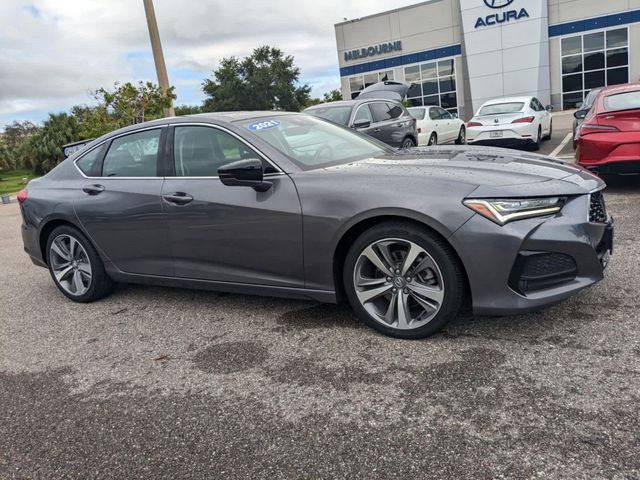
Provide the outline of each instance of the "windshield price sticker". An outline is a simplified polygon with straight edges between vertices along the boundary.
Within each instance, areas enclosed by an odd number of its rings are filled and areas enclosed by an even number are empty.
[[[280,122],[276,120],[267,120],[269,121],[264,121],[256,122],[249,124],[247,128],[252,131],[256,132],[267,129],[278,127],[280,124]]]

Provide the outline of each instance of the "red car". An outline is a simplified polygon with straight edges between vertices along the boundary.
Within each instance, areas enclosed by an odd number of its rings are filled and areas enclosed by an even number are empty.
[[[619,174],[640,173],[640,84],[627,84],[607,87],[601,91],[580,127],[577,145],[576,155],[577,163],[593,171],[603,174]]]

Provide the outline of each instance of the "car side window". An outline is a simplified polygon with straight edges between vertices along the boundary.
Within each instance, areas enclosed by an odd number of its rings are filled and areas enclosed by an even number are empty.
[[[433,107],[429,109],[429,116],[431,120],[438,120],[439,118],[439,113],[437,108],[435,107]]]
[[[403,113],[403,109],[401,106],[394,104],[388,103],[387,106],[389,109],[389,114],[391,119],[395,119],[400,117]]]
[[[391,120],[392,118],[389,108],[386,103],[381,102],[377,102],[370,104],[371,111],[375,122],[381,122]]]
[[[439,117],[440,119],[445,120],[449,120],[452,118],[450,113],[440,107],[438,107]]]
[[[360,106],[357,110],[353,122],[354,124],[358,123],[369,122],[373,122],[373,118],[370,110],[369,105],[365,104]]]
[[[100,176],[100,167],[99,163],[102,156],[103,146],[95,148],[78,159],[76,162],[77,167],[81,170],[84,175],[89,176]]]
[[[232,135],[216,128],[201,126],[177,126],[174,130],[174,163],[176,176],[190,176],[205,177],[218,176],[218,168],[229,163],[239,160],[248,158],[261,159],[261,156],[241,141]]]
[[[533,110],[537,111],[541,111],[545,109],[542,106],[542,105],[537,98],[534,98],[532,101],[532,106]]]
[[[157,167],[158,153],[161,133],[161,129],[155,129],[131,134],[116,138],[112,141],[108,151],[104,159],[102,170],[102,176],[109,177],[153,177],[157,176]]]

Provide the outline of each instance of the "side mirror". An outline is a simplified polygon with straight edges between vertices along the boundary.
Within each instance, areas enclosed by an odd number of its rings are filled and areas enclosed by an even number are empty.
[[[263,180],[264,174],[262,161],[259,159],[243,159],[221,166],[218,170],[218,176],[223,184],[229,186],[245,186],[250,187],[259,192],[264,192],[270,189],[273,183]]]
[[[576,105],[576,109],[580,110],[583,109],[584,103],[582,102],[578,102]]]
[[[546,111],[551,112],[555,109],[554,108],[553,105],[548,105],[545,107]]]
[[[367,120],[363,120],[365,121],[354,122],[352,128],[357,129],[367,128],[371,126],[371,121]]]
[[[587,115],[588,114],[588,110],[576,110],[578,111],[574,112],[574,117],[579,120],[583,120]]]

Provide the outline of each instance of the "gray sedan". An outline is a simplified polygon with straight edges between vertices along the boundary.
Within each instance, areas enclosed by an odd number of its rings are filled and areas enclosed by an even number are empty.
[[[201,115],[159,120],[116,131],[93,142],[20,192],[24,248],[35,264],[48,268],[58,289],[74,302],[91,302],[108,294],[116,281],[312,299],[323,302],[349,301],[357,317],[384,334],[405,338],[421,338],[437,332],[469,302],[476,314],[505,314],[528,311],[558,302],[602,279],[613,243],[613,227],[602,200],[603,181],[589,172],[533,154],[482,147],[445,147],[396,151],[367,136],[311,116],[277,112],[248,112]]]

